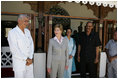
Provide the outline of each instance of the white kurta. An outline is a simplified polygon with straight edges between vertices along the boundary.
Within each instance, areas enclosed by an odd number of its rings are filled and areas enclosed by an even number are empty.
[[[34,46],[32,38],[29,30],[28,29],[24,29],[24,33],[23,34],[22,30],[17,26],[14,28],[10,31],[9,30],[8,36],[8,40],[10,48],[11,54],[12,52],[13,66],[13,70],[16,71],[24,71],[26,68],[26,59],[28,58],[32,59],[33,57],[34,50]]]

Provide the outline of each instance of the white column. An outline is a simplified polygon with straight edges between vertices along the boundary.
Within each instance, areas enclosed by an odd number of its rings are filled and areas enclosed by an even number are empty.
[[[106,73],[106,63],[107,57],[105,52],[101,52],[100,55],[100,62],[99,75],[100,78],[104,78]]]
[[[34,77],[37,78],[45,78],[46,76],[46,53],[34,53]]]

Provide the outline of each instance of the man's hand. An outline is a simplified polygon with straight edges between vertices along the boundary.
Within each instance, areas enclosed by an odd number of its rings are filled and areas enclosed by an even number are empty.
[[[115,57],[109,57],[109,62],[111,62],[117,58]]]
[[[26,65],[28,66],[32,64],[33,62],[33,60],[28,58],[26,61]]]
[[[97,57],[94,62],[96,65],[99,61],[99,59]]]
[[[80,56],[78,56],[78,62],[80,62]]]
[[[74,56],[70,55],[69,58],[70,59]]]
[[[66,71],[68,68],[68,66],[65,66]]]
[[[51,68],[47,68],[48,73],[50,73],[51,72]]]

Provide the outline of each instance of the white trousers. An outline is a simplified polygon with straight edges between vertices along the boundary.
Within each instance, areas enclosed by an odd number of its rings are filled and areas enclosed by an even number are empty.
[[[34,77],[33,70],[33,64],[30,65],[25,67],[27,68],[23,71],[14,71],[15,75],[15,78],[33,78]]]

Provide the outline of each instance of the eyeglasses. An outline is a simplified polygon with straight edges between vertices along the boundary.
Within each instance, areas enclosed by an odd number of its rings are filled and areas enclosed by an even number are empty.
[[[29,20],[25,20],[24,22],[29,22]]]

